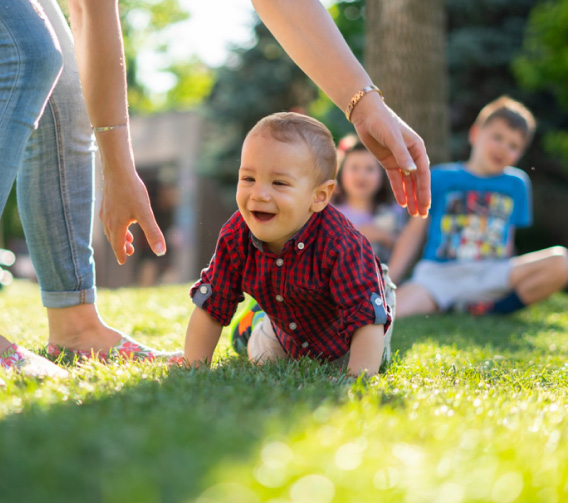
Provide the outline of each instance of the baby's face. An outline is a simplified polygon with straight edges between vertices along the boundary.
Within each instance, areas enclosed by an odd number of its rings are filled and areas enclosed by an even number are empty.
[[[272,138],[269,133],[260,131],[248,137],[243,144],[236,198],[239,209],[244,219],[254,236],[265,243],[272,252],[279,253],[286,242],[303,227],[313,213],[312,207],[316,193],[316,174],[312,154],[306,145],[301,142],[285,143]]]

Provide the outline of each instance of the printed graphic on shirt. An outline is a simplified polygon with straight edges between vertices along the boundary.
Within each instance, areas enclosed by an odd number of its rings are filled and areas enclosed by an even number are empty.
[[[512,198],[501,193],[478,191],[457,191],[447,193],[445,203],[445,214],[440,221],[441,243],[436,252],[437,257],[441,259],[474,260],[493,258],[503,258],[508,256],[508,223],[513,210],[514,203]]]

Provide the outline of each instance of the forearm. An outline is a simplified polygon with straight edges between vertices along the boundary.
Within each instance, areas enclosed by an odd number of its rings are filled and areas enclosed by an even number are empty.
[[[210,367],[213,355],[215,349],[222,331],[222,325],[215,320],[205,311],[196,306],[190,318],[186,334],[185,347],[185,359],[188,365],[196,367],[203,365]]]
[[[69,0],[71,23],[74,36],[76,56],[84,95],[91,123],[94,127],[128,125],[128,112],[125,63],[121,28],[118,10],[118,0]],[[130,145],[129,131],[127,127],[105,132],[97,133],[97,140],[105,169],[134,171],[134,163]]]
[[[389,274],[393,281],[398,284],[417,255],[423,242],[428,224],[428,220],[416,217],[409,220],[409,221],[396,241],[391,258],[388,264],[389,268]]]
[[[253,0],[253,4],[259,16],[293,60],[334,102],[338,107],[344,110],[355,93],[371,83],[371,79],[352,53],[331,17],[319,0]]]
[[[353,335],[350,347],[350,355],[348,365],[348,372],[350,375],[357,376],[364,372],[369,376],[375,375],[379,370],[384,349],[384,325],[367,325],[356,330]]]

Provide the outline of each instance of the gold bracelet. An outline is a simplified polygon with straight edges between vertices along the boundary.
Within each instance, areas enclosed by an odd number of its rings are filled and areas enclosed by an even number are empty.
[[[353,111],[355,107],[359,102],[363,96],[370,92],[378,92],[380,95],[382,100],[384,101],[384,96],[382,92],[376,85],[372,84],[372,85],[365,87],[356,93],[352,98],[345,112],[346,117],[349,122],[351,122],[351,118]]]
[[[93,131],[96,132],[104,132],[109,131],[120,128],[124,128],[128,126],[127,124],[121,124],[117,125],[109,126],[96,127],[92,127]]]

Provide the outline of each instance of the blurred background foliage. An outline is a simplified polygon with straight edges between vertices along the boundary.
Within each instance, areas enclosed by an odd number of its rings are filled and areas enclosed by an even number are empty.
[[[522,54],[512,63],[515,74],[523,87],[533,92],[548,92],[557,99],[563,112],[564,120],[552,125],[546,132],[544,138],[544,149],[552,155],[558,155],[562,158],[565,171],[568,171],[568,121],[565,114],[568,109],[568,0],[542,2],[531,10],[526,30]]]
[[[450,157],[454,160],[467,158],[469,151],[467,133],[481,106],[504,93],[524,102],[538,118],[538,130],[534,141],[519,166],[528,172],[534,184],[535,224],[532,229],[521,232],[518,241],[520,252],[556,244],[568,245],[568,228],[565,224],[568,193],[568,24],[568,0],[445,0],[447,45],[447,65],[449,81],[448,111],[451,128]],[[265,27],[258,21],[254,28],[255,42],[247,48],[234,48],[225,65],[218,68],[208,68],[197,59],[177,61],[168,55],[167,28],[191,15],[175,0],[121,0],[120,5],[125,39],[130,105],[133,114],[198,108],[204,117],[204,139],[199,170],[201,174],[215,179],[229,207],[234,208],[233,195],[241,144],[246,131],[262,116],[279,110],[304,110],[325,122],[337,139],[353,130],[339,109],[311,83],[287,56]],[[366,25],[365,0],[338,2],[328,9],[357,57],[363,62]],[[164,64],[160,71],[170,83],[166,92],[154,93],[139,71],[141,59],[150,54],[162,55]],[[12,198],[4,218],[4,234],[18,232],[17,225],[9,221],[16,213],[10,210],[15,204]]]

